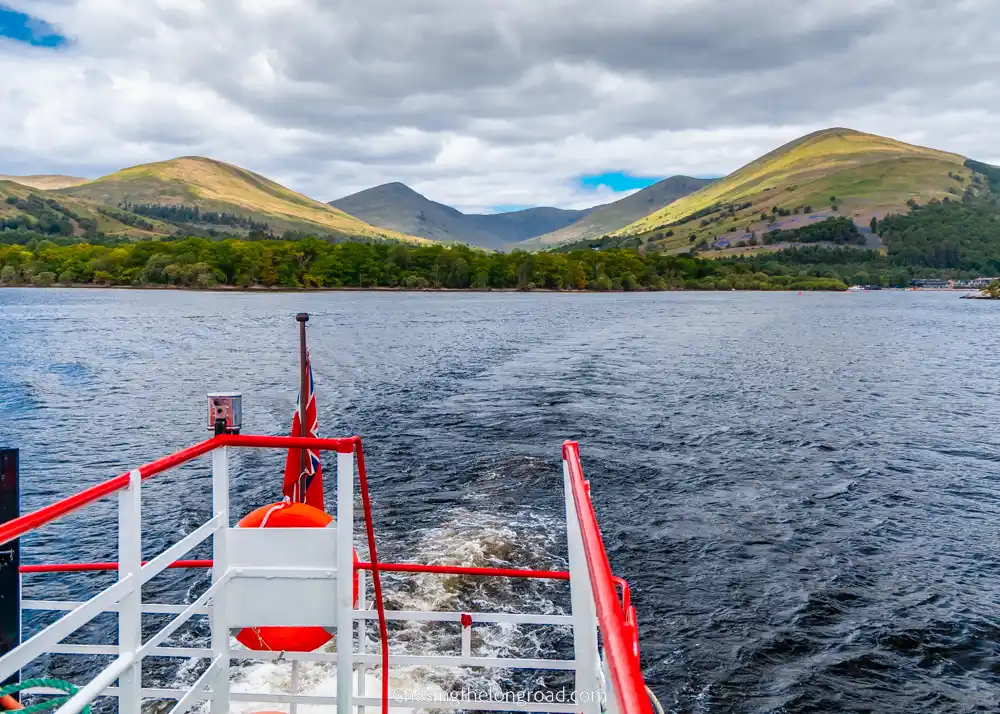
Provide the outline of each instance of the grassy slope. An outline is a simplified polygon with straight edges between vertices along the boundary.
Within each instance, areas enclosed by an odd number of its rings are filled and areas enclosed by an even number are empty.
[[[49,190],[64,188],[80,185],[89,182],[89,179],[77,177],[61,175],[39,175],[17,176],[0,175],[0,181],[12,181],[24,186],[36,189]]]
[[[851,216],[860,224],[867,224],[873,216],[906,210],[906,201],[912,198],[922,203],[930,199],[948,197],[951,186],[963,191],[973,173],[963,165],[964,157],[847,129],[830,129],[805,136],[763,156],[706,188],[682,198],[620,230],[616,235],[641,237],[670,249],[687,249],[692,234],[712,240],[717,236],[736,239],[746,230],[765,231],[768,223],[758,219],[761,211],[770,213],[772,205],[792,209],[797,206],[812,206],[814,218],[803,215],[781,220],[783,227],[795,227],[833,215]],[[671,225],[685,217],[718,204],[737,204],[751,202],[752,207],[737,212],[736,216],[705,227],[697,220],[681,225]],[[949,172],[963,176],[965,183],[961,184],[948,176]],[[837,197],[838,211],[833,213],[830,202],[831,195]],[[675,236],[663,237],[665,230],[674,230]]]
[[[620,200],[594,208],[591,212],[569,225],[549,233],[518,243],[514,247],[530,251],[547,249],[577,241],[598,237],[619,229],[637,219],[662,208],[681,197],[688,195],[711,183],[711,179],[700,179],[683,176],[674,176],[658,182]]]
[[[41,191],[27,185],[7,180],[0,180],[0,218],[10,218],[23,213],[17,207],[6,203],[7,196],[15,196],[21,199],[27,199],[31,194],[43,198],[53,198],[61,205],[79,217],[96,221],[99,231],[109,235],[120,235],[138,239],[159,237],[172,234],[175,228],[169,224],[153,219],[141,218],[155,227],[152,231],[128,225],[100,212],[92,202],[47,191]],[[82,236],[84,231],[77,224],[75,233]]]
[[[223,162],[200,157],[184,157],[176,159],[128,168],[79,186],[57,190],[56,194],[112,205],[122,202],[197,205],[203,209],[234,213],[267,222],[275,230],[304,230],[353,236],[394,239],[422,243],[429,241],[388,230],[373,227],[335,208],[304,196],[250,171]]]

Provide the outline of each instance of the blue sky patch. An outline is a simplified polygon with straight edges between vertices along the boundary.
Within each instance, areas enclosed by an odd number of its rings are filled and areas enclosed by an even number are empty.
[[[494,213],[504,213],[525,210],[532,207],[531,205],[519,205],[514,204],[510,205],[500,205],[491,207],[491,211]]]
[[[611,171],[598,174],[581,176],[579,180],[581,187],[595,189],[603,185],[617,192],[641,189],[660,181],[663,177],[644,177],[634,176],[629,173],[620,171]]]
[[[57,48],[65,45],[68,41],[66,37],[62,35],[52,26],[45,21],[14,10],[0,3],[0,39],[8,39],[38,47]]]

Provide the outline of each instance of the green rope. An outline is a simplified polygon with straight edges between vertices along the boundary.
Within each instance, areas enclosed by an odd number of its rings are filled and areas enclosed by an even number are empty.
[[[60,679],[50,678],[37,678],[23,681],[0,689],[0,697],[8,695],[28,689],[40,687],[52,688],[67,692],[66,696],[57,696],[38,703],[27,706],[19,711],[23,714],[30,714],[55,709],[61,706],[80,690],[70,683]],[[82,714],[91,714],[89,705],[82,710]]]

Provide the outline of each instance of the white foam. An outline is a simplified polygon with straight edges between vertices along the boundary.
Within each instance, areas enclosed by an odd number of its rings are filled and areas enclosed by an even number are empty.
[[[418,536],[412,549],[412,559],[421,563],[492,567],[562,567],[562,560],[550,552],[562,523],[527,512],[502,516],[455,507],[443,525],[427,529]],[[540,581],[517,585],[506,580],[493,579],[487,584],[460,577],[426,574],[384,577],[385,593],[395,609],[441,611],[480,610],[560,613],[564,610],[551,599],[550,584]],[[446,699],[449,692],[459,687],[480,691],[497,691],[500,682],[510,677],[509,670],[462,669],[457,667],[393,666],[390,670],[390,689],[427,701]],[[405,622],[391,625],[392,654],[459,654],[460,630],[456,624]],[[540,656],[542,648],[536,633],[524,633],[516,625],[476,625],[473,640],[473,653],[482,656]],[[291,662],[261,662],[239,668],[233,680],[233,691],[279,693],[291,691]],[[328,663],[300,662],[298,693],[335,696],[336,692],[336,667]],[[287,706],[255,703],[232,703],[232,714],[246,714],[263,711],[288,711]],[[368,668],[365,677],[366,696],[380,697],[381,668]],[[376,627],[368,626],[366,652],[378,651]],[[331,707],[299,705],[300,714],[329,712]],[[189,685],[195,670],[186,666],[177,678]],[[401,714],[424,710],[418,707],[392,707],[391,711]],[[527,554],[531,562],[522,562]]]

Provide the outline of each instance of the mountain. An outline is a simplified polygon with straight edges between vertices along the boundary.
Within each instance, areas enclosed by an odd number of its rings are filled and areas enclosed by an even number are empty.
[[[449,206],[432,201],[402,183],[395,182],[374,187],[330,202],[330,205],[373,225],[439,241],[456,241],[491,249],[502,249],[508,245],[561,228],[576,221],[588,212],[541,207],[496,214],[465,214]]]
[[[61,175],[40,175],[16,176],[0,175],[0,181],[11,181],[27,187],[45,190],[64,188],[75,186],[88,182],[89,179],[77,177]]]
[[[617,201],[594,208],[586,215],[568,226],[523,242],[516,247],[528,250],[539,250],[577,241],[598,237],[617,230],[668,205],[674,201],[698,190],[711,183],[712,179],[700,179],[683,176],[674,176],[660,181]]]
[[[985,190],[985,183],[973,184],[973,171],[962,156],[843,128],[833,128],[806,135],[759,158],[731,174],[617,231],[603,246],[652,243],[668,250],[686,250],[691,246],[705,247],[725,240],[729,245],[748,240],[774,229],[792,230],[832,217],[848,217],[861,227],[888,213],[907,213],[909,201],[923,203],[936,199],[957,199]]]
[[[293,191],[251,171],[219,161],[201,157],[182,157],[172,160],[131,167],[83,184],[47,192],[53,195],[77,199],[109,207],[112,213],[124,207],[132,212],[174,223],[223,225],[235,230],[266,226],[268,231],[280,233],[286,230],[309,232],[335,236],[380,239],[386,238],[426,243],[425,239],[371,226],[342,211]],[[209,221],[200,220],[205,213],[214,214]],[[226,216],[238,216],[236,222]]]

